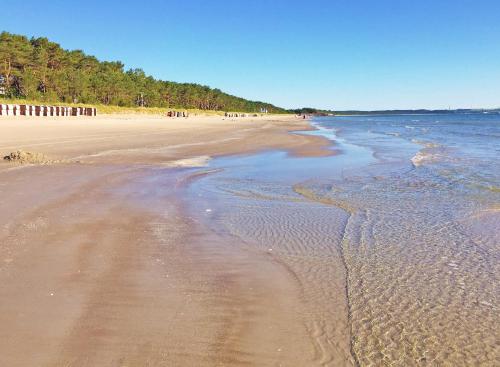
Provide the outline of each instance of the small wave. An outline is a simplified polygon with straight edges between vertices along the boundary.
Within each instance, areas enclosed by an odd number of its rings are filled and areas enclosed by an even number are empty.
[[[426,164],[434,163],[438,161],[442,160],[443,156],[434,152],[430,151],[426,149],[423,149],[415,154],[411,159],[411,161],[414,166],[414,167],[418,167],[422,166]]]
[[[335,141],[337,137],[336,134],[338,130],[339,129],[328,127],[328,128],[323,126],[319,124],[312,124],[312,126],[317,130],[313,131],[313,133],[315,132],[331,141]]]
[[[406,125],[405,126],[406,129],[411,129],[412,130],[416,128],[414,126]]]
[[[418,167],[422,165],[426,159],[426,156],[420,151],[411,158],[411,160],[412,164],[416,167]]]
[[[411,142],[416,144],[421,145],[427,148],[436,148],[441,146],[437,143],[426,141],[416,139],[412,139]]]

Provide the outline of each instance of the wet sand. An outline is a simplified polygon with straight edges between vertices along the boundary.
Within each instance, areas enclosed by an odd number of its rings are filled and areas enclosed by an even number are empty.
[[[297,156],[326,156],[332,154],[329,141],[319,137],[290,134],[289,131],[309,129],[308,123],[293,117],[229,120],[218,118],[195,118],[176,120],[139,116],[107,116],[98,118],[66,119],[0,119],[0,154],[5,155],[19,149],[41,153],[60,163],[47,165],[18,166],[7,162],[0,165],[0,366],[206,366],[221,365],[272,366],[352,365],[343,292],[333,294],[336,301],[328,312],[338,319],[338,330],[327,331],[329,325],[309,325],[304,289],[294,272],[269,251],[243,246],[241,238],[212,230],[186,207],[186,186],[198,177],[179,167],[202,165],[210,157],[282,148]],[[327,280],[338,283],[335,289],[343,290],[344,273],[337,269]],[[190,205],[196,205],[196,198],[189,198]]]

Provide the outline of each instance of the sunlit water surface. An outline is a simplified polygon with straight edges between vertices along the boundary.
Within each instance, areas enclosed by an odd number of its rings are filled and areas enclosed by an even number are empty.
[[[274,253],[295,275],[300,286],[304,307],[302,316],[310,334],[318,364],[335,363],[335,355],[344,354],[351,363],[362,365],[500,365],[500,316],[498,300],[500,290],[500,114],[448,114],[442,115],[324,117],[313,120],[317,130],[303,133],[324,136],[334,141],[332,148],[341,154],[319,158],[293,158],[282,152],[269,152],[248,156],[225,157],[214,160],[210,167],[215,173],[193,183],[189,189],[193,199],[192,213],[200,213],[216,228],[239,238],[246,246]]]

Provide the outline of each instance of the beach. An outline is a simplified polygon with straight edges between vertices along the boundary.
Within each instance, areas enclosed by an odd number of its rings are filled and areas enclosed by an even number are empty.
[[[3,7],[0,34],[0,367],[470,367],[500,367],[500,47],[500,1],[365,1],[147,1],[136,5],[113,0],[96,3],[28,0]]]
[[[73,118],[8,118],[0,120],[0,153],[13,159],[0,165],[0,366],[324,366],[415,365],[494,366],[498,360],[499,214],[498,115],[427,115],[317,117],[307,120],[290,115],[235,118],[193,116],[185,120],[143,115],[113,115]]]
[[[325,156],[333,154],[326,139],[289,133],[289,131],[310,129],[309,124],[292,116],[234,120],[217,117],[204,117],[175,120],[152,116],[109,116],[94,118],[8,118],[0,120],[0,151],[3,156],[20,149],[43,154],[48,160],[43,164],[21,165],[5,162],[0,165],[1,227],[0,238],[0,299],[0,364],[12,366],[197,365],[298,365],[314,358],[302,317],[296,314],[302,299],[293,275],[266,251],[249,251],[240,247],[234,238],[213,233],[187,213],[183,187],[207,172],[190,171],[190,167],[201,169],[212,157],[274,149],[289,150],[293,156]]]

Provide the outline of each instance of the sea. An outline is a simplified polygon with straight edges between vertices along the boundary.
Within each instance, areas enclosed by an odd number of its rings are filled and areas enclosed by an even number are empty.
[[[299,285],[303,307],[301,314],[317,351],[317,361],[329,361],[335,353],[349,354],[354,365],[499,366],[500,359],[500,113],[451,113],[447,114],[334,116],[312,118],[314,130],[294,133],[320,136],[331,141],[331,155],[324,157],[295,157],[283,151],[267,151],[256,154],[215,158],[210,164],[211,173],[191,184],[189,193],[198,199],[192,213],[204,205],[211,209],[203,215],[210,226],[239,240],[234,244],[270,252],[293,274]],[[347,336],[347,348],[333,342]]]

